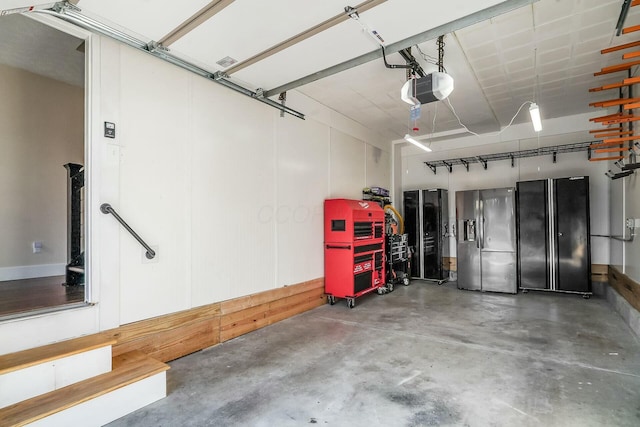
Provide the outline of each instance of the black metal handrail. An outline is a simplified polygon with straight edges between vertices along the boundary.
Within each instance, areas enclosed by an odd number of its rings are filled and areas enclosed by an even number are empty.
[[[152,259],[155,257],[156,253],[117,213],[110,204],[105,203],[100,206],[101,213],[106,214],[112,214],[125,229],[146,249],[146,254],[145,254],[148,259]]]

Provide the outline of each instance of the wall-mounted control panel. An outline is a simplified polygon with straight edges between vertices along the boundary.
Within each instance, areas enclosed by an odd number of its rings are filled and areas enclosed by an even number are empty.
[[[115,139],[116,132],[115,123],[105,121],[104,124],[104,137]]]

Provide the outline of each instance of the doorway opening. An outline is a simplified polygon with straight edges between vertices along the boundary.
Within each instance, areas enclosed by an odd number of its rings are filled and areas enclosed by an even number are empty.
[[[65,308],[86,303],[85,249],[86,212],[84,208],[85,118],[85,40],[59,30],[21,13],[0,16],[0,128],[4,132],[0,142],[0,268],[0,319],[9,318]]]

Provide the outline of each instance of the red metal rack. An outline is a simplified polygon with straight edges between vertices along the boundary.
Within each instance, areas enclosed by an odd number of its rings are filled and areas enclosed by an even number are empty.
[[[347,305],[352,309],[355,305],[355,298],[376,290],[381,294],[385,292],[384,231],[385,218],[383,210],[377,203],[357,200],[339,199],[325,200],[324,211],[325,246],[324,250],[325,258],[325,292],[328,296],[329,301],[333,306],[336,297],[347,299]]]

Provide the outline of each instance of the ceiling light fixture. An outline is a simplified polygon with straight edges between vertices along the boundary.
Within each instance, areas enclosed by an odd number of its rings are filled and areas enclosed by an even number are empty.
[[[540,111],[539,106],[534,101],[530,106],[529,111],[531,118],[533,126],[535,132],[540,132],[542,129],[542,125]]]
[[[404,140],[424,150],[424,151],[431,152],[431,148],[428,147],[408,134],[404,135]]]

